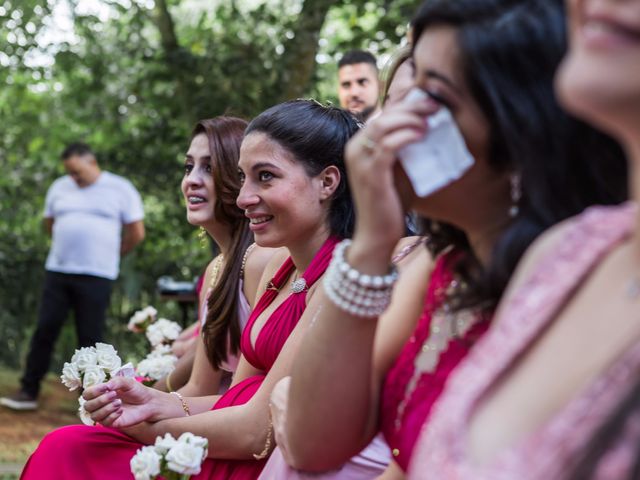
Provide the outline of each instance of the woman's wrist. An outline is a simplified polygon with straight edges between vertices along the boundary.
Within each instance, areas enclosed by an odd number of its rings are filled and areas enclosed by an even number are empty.
[[[351,240],[344,240],[336,246],[330,263],[323,280],[323,285],[327,296],[332,303],[340,309],[352,316],[366,318],[377,318],[389,305],[394,284],[398,276],[397,270],[394,265],[389,266],[383,275],[373,271],[378,270],[371,262],[367,273],[350,264],[346,257],[346,252],[351,244]]]
[[[181,404],[176,397],[176,396],[170,393],[157,390],[153,390],[153,396],[149,403],[152,412],[148,420],[150,422],[156,422],[167,419],[182,416],[184,415],[183,409]]]
[[[397,242],[380,241],[379,239],[371,238],[367,238],[355,236],[346,253],[346,259],[352,267],[361,272],[370,275],[383,275],[388,272],[392,254]]]

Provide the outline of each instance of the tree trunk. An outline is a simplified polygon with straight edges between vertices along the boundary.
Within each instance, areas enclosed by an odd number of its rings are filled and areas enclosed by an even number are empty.
[[[305,0],[294,29],[292,38],[284,42],[285,50],[283,54],[281,72],[278,87],[280,91],[280,102],[301,97],[307,90],[313,75],[316,64],[315,58],[318,50],[319,35],[330,7],[342,2],[339,0]]]

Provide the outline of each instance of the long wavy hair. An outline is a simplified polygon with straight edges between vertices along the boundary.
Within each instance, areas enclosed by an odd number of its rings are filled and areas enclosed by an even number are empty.
[[[564,112],[557,102],[553,89],[554,74],[566,50],[566,21],[563,0],[427,0],[420,7],[413,21],[415,44],[427,29],[437,26],[450,26],[456,29],[463,75],[471,92],[487,119],[490,131],[488,163],[497,173],[516,172],[521,175],[522,195],[518,203],[519,213],[496,241],[489,264],[482,266],[474,255],[464,232],[450,225],[426,221],[425,226],[430,252],[435,256],[452,245],[466,252],[454,268],[458,276],[468,284],[468,288],[458,293],[452,303],[455,308],[481,308],[492,310],[500,299],[517,263],[529,245],[546,229],[594,204],[617,204],[627,199],[627,168],[622,149],[614,140]]]
[[[219,272],[218,279],[225,279],[216,283],[207,298],[207,316],[202,332],[209,361],[215,368],[219,368],[229,355],[238,353],[241,333],[238,316],[238,308],[240,292],[239,285],[244,254],[253,240],[249,227],[249,222],[244,213],[235,203],[241,186],[237,172],[240,146],[247,123],[243,119],[227,116],[221,116],[199,121],[193,130],[191,139],[200,134],[207,136],[212,161],[212,173],[215,195],[214,215],[216,220],[228,227],[231,235],[230,248],[223,269]]]

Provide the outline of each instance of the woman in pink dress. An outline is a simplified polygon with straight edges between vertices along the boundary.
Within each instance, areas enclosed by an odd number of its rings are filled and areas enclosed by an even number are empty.
[[[400,103],[385,110],[347,145],[347,161],[359,218],[352,245],[335,257],[324,285],[328,299],[310,335],[305,338],[293,369],[288,402],[287,438],[289,463],[300,469],[316,471],[337,467],[365,444],[381,428],[396,460],[384,478],[402,478],[408,467],[421,426],[429,421],[431,410],[452,373],[486,331],[494,309],[522,253],[541,231],[595,203],[619,203],[624,195],[625,164],[620,149],[610,139],[564,114],[553,95],[553,74],[565,48],[562,9],[559,1],[427,0],[413,22],[415,43],[413,53],[416,85],[430,94],[431,99]],[[420,183],[409,184],[395,156],[403,147],[425,135],[425,117],[446,108],[450,112],[473,159],[473,167],[429,196],[419,197]],[[403,205],[430,219],[427,244],[400,274],[387,310],[380,316],[374,307],[387,288],[374,286],[369,277],[385,278],[392,249],[402,233]],[[342,292],[358,292],[352,299]],[[592,162],[586,169],[585,158]]]
[[[261,114],[248,125],[241,148],[239,166],[242,187],[237,202],[248,218],[257,244],[269,247],[286,246],[266,270],[260,298],[241,337],[242,356],[230,389],[221,397],[180,398],[172,395],[173,405],[165,401],[168,395],[120,377],[85,391],[86,407],[95,421],[114,428],[73,426],[57,430],[45,437],[25,468],[23,479],[130,478],[129,461],[141,445],[152,443],[159,434],[170,433],[175,436],[187,431],[208,438],[210,448],[198,479],[257,479],[272,446],[268,402],[273,384],[288,373],[301,336],[318,310],[317,281],[323,275],[337,240],[351,235],[354,215],[342,159],[345,143],[359,127],[349,112],[310,101],[298,100],[275,106]]]
[[[632,0],[568,0],[570,50],[558,72],[556,82],[558,95],[568,110],[617,137],[624,144],[631,174],[629,183],[632,201],[619,207],[596,207],[546,233],[529,251],[511,285],[494,326],[452,378],[429,424],[424,427],[412,465],[410,478],[559,480],[621,480],[638,478],[638,447],[640,443],[640,418],[637,406],[640,363],[640,213],[637,206],[640,190],[640,2]],[[585,158],[585,169],[591,160]]]
[[[320,480],[363,480],[376,477],[383,473],[391,461],[391,453],[381,434],[377,436],[363,449],[338,468],[322,473],[309,473],[293,469],[287,464],[288,448],[286,433],[287,402],[290,377],[285,377],[276,384],[271,395],[271,413],[275,439],[277,444],[260,476],[260,480],[278,479],[301,480],[309,479]],[[413,76],[410,64],[410,46],[406,45],[395,52],[389,59],[382,73],[384,84],[382,95],[383,107],[399,102],[413,86]],[[424,243],[424,237],[407,237],[400,242],[393,260],[401,269],[407,262],[402,261]]]

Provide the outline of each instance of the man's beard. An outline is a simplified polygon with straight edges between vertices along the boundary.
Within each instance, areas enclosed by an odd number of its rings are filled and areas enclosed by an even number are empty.
[[[366,122],[370,115],[376,110],[377,106],[378,105],[371,105],[373,106],[368,106],[363,109],[358,115],[362,122]]]

